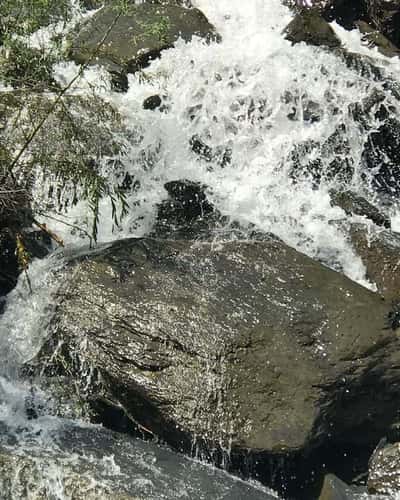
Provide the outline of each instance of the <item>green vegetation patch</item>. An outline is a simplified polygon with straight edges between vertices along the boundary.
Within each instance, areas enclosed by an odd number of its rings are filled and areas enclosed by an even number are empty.
[[[10,36],[17,35],[26,35],[32,33],[41,27],[62,20],[69,21],[71,14],[71,5],[69,0],[1,0],[0,5],[0,42],[4,43]]]

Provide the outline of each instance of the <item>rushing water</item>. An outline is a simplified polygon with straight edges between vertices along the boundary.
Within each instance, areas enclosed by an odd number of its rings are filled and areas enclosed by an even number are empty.
[[[111,224],[109,201],[101,203],[99,241],[109,241],[134,235],[141,236],[150,230],[155,219],[157,204],[168,196],[163,186],[167,181],[185,179],[201,182],[208,186],[207,196],[222,214],[246,227],[274,233],[295,248],[339,270],[363,285],[373,288],[375,284],[366,282],[364,266],[340,227],[351,220],[340,208],[331,206],[329,190],[340,182],[377,204],[379,199],[371,186],[371,179],[361,175],[361,152],[367,136],[349,112],[349,107],[381,86],[348,68],[340,58],[323,50],[300,44],[293,47],[281,34],[291,17],[291,12],[277,0],[193,0],[194,4],[204,12],[223,37],[221,43],[208,45],[197,39],[188,44],[180,41],[140,75],[129,75],[129,91],[124,94],[113,92],[107,74],[99,68],[89,68],[69,91],[74,94],[94,93],[114,106],[123,118],[127,135],[125,153],[120,160],[124,168],[137,182],[138,188],[127,197],[131,210],[118,229]],[[38,351],[45,333],[53,302],[52,294],[58,286],[54,273],[63,263],[61,252],[56,252],[46,260],[35,262],[29,271],[34,293],[29,295],[23,277],[9,297],[7,307],[0,324],[2,375],[0,382],[0,421],[26,444],[36,435],[42,439],[61,425],[59,418],[44,415],[33,421],[27,421],[25,403],[32,388],[17,381],[18,367]],[[344,160],[353,164],[354,172],[350,179],[330,179],[324,175],[332,158],[320,156],[322,144],[344,123],[346,127],[349,147]],[[309,176],[299,175],[293,183],[293,152],[298,145],[309,141],[317,145],[308,155],[322,160],[322,179],[317,188]],[[357,52],[373,55],[388,74],[395,74],[399,68],[398,60],[388,60],[362,45],[356,32],[347,33],[338,26],[333,26],[346,46]],[[49,219],[52,229],[65,240],[68,249],[87,245],[85,238],[78,236],[67,226]],[[67,84],[80,68],[69,61],[55,65],[54,75],[61,84]],[[216,152],[214,161],[208,161],[191,150],[190,141],[195,135]],[[69,223],[84,224],[89,208],[81,202],[63,216]],[[143,110],[142,102],[152,94],[162,94],[168,112]],[[394,203],[380,207],[392,218],[395,227],[400,219],[400,213]],[[31,44],[49,43],[48,30],[42,30],[31,37]],[[304,115],[310,101],[317,111],[318,119],[309,121]],[[43,195],[43,188],[38,184],[34,193],[38,201]],[[104,164],[103,173],[111,177],[115,174]],[[82,14],[77,8],[71,26]],[[220,161],[224,154],[230,154],[230,162]],[[42,398],[44,407],[49,404],[45,395],[34,396]],[[64,498],[62,493],[54,493],[56,498]]]

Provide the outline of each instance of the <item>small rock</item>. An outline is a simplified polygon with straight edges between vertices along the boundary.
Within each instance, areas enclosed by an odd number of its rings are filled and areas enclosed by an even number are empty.
[[[340,47],[341,43],[331,26],[323,18],[317,11],[312,10],[308,11],[303,11],[295,16],[293,20],[289,24],[284,31],[286,39],[295,44],[300,42],[304,42],[310,45],[323,46],[331,48]]]
[[[387,300],[396,300],[400,298],[400,274],[399,270],[400,260],[400,234],[387,230],[374,230],[361,224],[352,224],[350,232],[351,242],[357,253],[361,258],[366,268],[368,279],[376,284],[378,292],[384,296]]]
[[[359,30],[363,35],[362,37],[363,41],[367,43],[369,47],[377,47],[378,51],[384,55],[388,57],[394,57],[400,55],[400,51],[392,42],[376,29],[375,29],[367,23],[363,21],[357,21],[355,24]]]
[[[390,444],[376,450],[371,458],[369,466],[368,491],[373,494],[377,494],[390,495],[390,498],[394,498],[395,494],[400,491],[400,443],[393,444]]]
[[[160,107],[162,103],[162,98],[158,95],[154,95],[145,99],[143,103],[143,109],[148,110],[154,110],[160,108]]]
[[[330,190],[331,200],[331,204],[334,206],[338,206],[344,210],[347,215],[355,215],[364,216],[372,221],[377,225],[387,228],[391,227],[390,219],[381,213],[379,209],[364,198],[351,191],[344,191],[340,192],[335,190]]]
[[[355,500],[363,498],[362,491],[355,488],[351,487],[345,483],[333,474],[329,474],[325,476],[322,490],[319,497],[319,500]]]
[[[193,238],[200,238],[204,233],[209,234],[209,233],[221,217],[208,200],[205,193],[206,186],[187,180],[167,182],[164,186],[168,193],[168,199],[161,203],[158,208],[157,221],[153,230],[155,235],[164,237],[168,235],[168,237]]]
[[[231,163],[232,157],[232,149],[221,146],[215,147],[217,148],[212,148],[196,135],[194,135],[190,140],[190,144],[192,151],[198,155],[202,159],[209,163],[214,162],[219,166],[223,167]]]

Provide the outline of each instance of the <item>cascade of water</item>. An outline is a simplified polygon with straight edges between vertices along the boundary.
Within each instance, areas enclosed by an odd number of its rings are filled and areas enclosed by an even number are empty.
[[[144,235],[152,225],[156,206],[166,195],[163,185],[168,181],[185,178],[207,184],[209,198],[223,214],[245,226],[251,224],[264,231],[274,233],[295,248],[342,271],[353,279],[367,286],[364,267],[340,229],[339,223],[349,219],[339,207],[331,207],[329,189],[344,182],[342,178],[330,177],[329,171],[333,158],[319,147],[307,152],[307,144],[323,145],[342,127],[346,128],[348,151],[341,161],[352,166],[353,173],[346,183],[353,190],[373,199],[375,195],[370,189],[370,180],[360,173],[361,152],[367,136],[350,113],[350,106],[380,87],[347,67],[341,59],[320,49],[300,44],[293,47],[282,36],[281,32],[290,19],[290,12],[277,1],[255,1],[245,8],[237,1],[212,2],[199,0],[195,4],[203,10],[216,25],[224,38],[221,44],[208,46],[200,40],[187,44],[179,42],[140,75],[130,75],[130,88],[126,94],[112,93],[104,71],[90,69],[72,92],[83,93],[96,81],[100,95],[120,110],[132,139],[122,160],[125,168],[139,187],[129,200],[134,206],[117,235],[108,221],[111,210],[105,200],[99,240],[107,241],[132,234]],[[189,146],[192,137],[199,138],[212,149],[229,155],[230,161],[212,163],[197,156]],[[147,111],[142,108],[143,99],[155,93],[163,94],[168,113]],[[302,163],[315,161],[318,157],[322,179],[317,190],[310,176],[301,174]],[[78,69],[73,63],[63,63],[55,69],[60,82],[67,82]],[[338,32],[353,50],[366,51],[354,33],[347,35],[337,26]],[[304,118],[309,102],[318,111],[316,120]],[[82,220],[85,216],[83,207],[79,206],[70,215]],[[392,61],[386,71],[395,71],[398,63]],[[399,103],[391,102],[397,109]]]
[[[149,232],[155,217],[157,204],[166,197],[165,182],[179,179],[188,179],[206,184],[209,199],[222,214],[247,226],[274,233],[291,246],[342,271],[351,278],[367,286],[364,266],[339,226],[350,219],[339,207],[331,207],[329,189],[344,182],[356,192],[376,201],[369,179],[360,174],[360,158],[366,135],[349,111],[350,106],[381,86],[359,75],[334,54],[302,44],[293,46],[283,38],[282,31],[291,18],[291,12],[278,0],[218,0],[193,0],[193,4],[203,11],[222,35],[222,43],[208,45],[197,39],[188,44],[180,41],[141,74],[129,76],[129,90],[124,94],[113,92],[107,75],[101,68],[88,68],[70,92],[83,95],[93,92],[113,105],[123,117],[127,135],[125,155],[120,159],[125,170],[137,182],[135,191],[127,197],[132,209],[117,230],[110,222],[111,208],[106,200],[100,205],[99,241],[108,241],[133,235],[140,236]],[[22,277],[17,287],[9,296],[7,308],[0,322],[1,363],[0,394],[0,421],[15,428],[28,428],[31,436],[51,420],[27,423],[25,405],[30,389],[15,382],[19,366],[37,352],[41,345],[53,300],[52,295],[58,284],[53,272],[63,264],[56,253],[49,258],[34,263],[29,270],[34,294],[28,293]],[[317,187],[310,176],[299,173],[294,181],[293,170],[298,168],[293,153],[299,146],[309,143],[322,145],[344,125],[349,148],[342,161],[353,165],[353,175],[345,181],[328,175],[331,157],[320,157],[321,179]],[[190,145],[192,137],[197,137],[215,151],[225,153],[230,160],[209,162],[195,154]],[[68,226],[49,220],[53,228],[71,247],[88,243],[74,233]],[[55,77],[62,85],[70,81],[79,69],[73,62],[62,62],[55,67]],[[335,25],[335,30],[352,50],[369,53],[355,33],[347,33]],[[162,95],[168,112],[143,110],[143,99],[154,94]],[[81,201],[67,215],[69,221],[79,224],[87,219],[88,207]],[[376,61],[389,73],[395,73],[400,63],[380,57]],[[32,44],[49,42],[44,29],[32,38]],[[298,154],[311,160],[322,150],[317,147],[310,153],[304,149]],[[316,111],[316,119],[306,119],[307,107],[311,102]],[[37,184],[34,194],[39,200],[43,195],[43,186]],[[111,177],[115,174],[106,163],[102,172]],[[400,219],[395,207],[391,207],[393,220]],[[399,112],[399,103],[391,102],[392,107]]]

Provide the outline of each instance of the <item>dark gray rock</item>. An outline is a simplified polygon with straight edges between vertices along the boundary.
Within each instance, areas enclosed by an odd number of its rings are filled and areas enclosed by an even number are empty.
[[[335,21],[347,29],[354,29],[356,25],[355,23],[360,20],[365,20],[369,19],[368,14],[368,8],[367,4],[368,0],[353,0],[350,2],[346,0],[317,0],[313,2],[321,14],[328,22]]]
[[[322,490],[318,500],[362,500],[365,496],[365,492],[350,486],[343,482],[339,478],[332,474],[329,474],[325,476]]]
[[[386,216],[375,206],[366,200],[365,198],[358,195],[352,191],[342,191],[330,190],[331,200],[332,206],[338,206],[344,210],[347,215],[356,215],[363,216],[372,221],[377,225],[387,228],[391,227],[390,219]]]
[[[296,15],[294,18],[284,30],[286,39],[294,43],[304,42],[311,45],[324,46],[331,48],[339,47],[341,43],[331,27],[316,10],[308,10]]]
[[[363,41],[367,43],[369,47],[377,47],[378,51],[384,55],[388,57],[395,57],[400,55],[400,50],[387,38],[375,28],[371,26],[367,23],[363,21],[357,21],[355,24],[359,30],[363,35],[362,37]]]
[[[368,14],[371,20],[379,31],[389,39],[395,46],[400,47],[400,2],[397,0],[368,0]]]
[[[191,449],[193,439],[215,446],[231,446],[232,450],[266,451],[271,454],[292,453],[318,446],[330,435],[329,441],[364,444],[373,443],[396,418],[400,371],[397,362],[399,355],[397,332],[386,328],[388,307],[378,296],[277,241],[213,243],[143,239],[119,242],[82,261],[71,264],[68,274],[70,285],[61,295],[57,313],[53,321],[54,342],[64,339],[66,351],[65,362],[79,376],[78,366],[92,366],[100,375],[107,398],[123,407],[132,420],[181,449]],[[42,355],[47,351],[51,354],[51,340]]]
[[[359,22],[368,23],[375,32],[376,30],[378,38],[382,36],[389,40],[395,47],[400,47],[400,37],[399,33],[400,21],[400,2],[397,0],[353,0],[350,2],[347,0],[313,0],[311,10],[319,14],[328,22],[335,21],[344,27],[349,30],[356,28]],[[295,9],[302,15],[308,12],[308,9]],[[300,0],[290,3],[301,4]]]
[[[152,95],[154,96],[150,96],[144,100],[143,104],[143,108],[147,110],[153,110],[158,109],[161,107],[162,103],[162,98],[158,95]]]
[[[400,153],[400,123],[398,119],[394,117],[390,117],[369,134],[364,149],[362,158],[366,168],[372,172],[374,187],[380,192],[392,196],[397,196],[400,192],[400,166],[398,161]]]
[[[172,47],[179,37],[187,41],[191,40],[193,36],[199,36],[209,41],[219,39],[215,29],[198,9],[189,9],[175,5],[162,5],[146,3],[136,5],[132,4],[122,11],[118,11],[118,7],[112,3],[100,10],[83,25],[75,38],[71,42],[70,57],[79,64],[84,63],[102,64],[112,73],[122,77],[148,65],[155,58],[159,57],[162,50]],[[103,44],[102,42],[106,33],[108,34]]]
[[[219,147],[212,148],[204,142],[201,138],[195,135],[190,138],[190,145],[193,152],[197,154],[199,158],[211,164],[214,163],[222,167],[224,167],[231,163],[232,158],[232,152],[230,148]]]
[[[157,219],[152,231],[152,235],[158,237],[166,237],[176,239],[210,239],[217,229],[227,223],[224,219],[208,200],[206,194],[206,186],[187,180],[182,180],[178,181],[171,181],[165,184],[165,188],[168,193],[168,198],[159,205],[158,210]]]
[[[400,299],[400,275],[398,270],[400,255],[400,234],[387,230],[377,230],[375,231],[360,224],[352,224],[350,232],[351,242],[357,253],[361,258],[366,268],[367,274],[367,278],[377,285],[378,292],[388,301]]]

